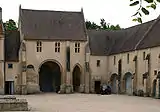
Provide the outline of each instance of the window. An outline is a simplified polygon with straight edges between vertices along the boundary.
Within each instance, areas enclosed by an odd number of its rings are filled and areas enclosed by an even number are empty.
[[[75,43],[75,53],[79,53],[80,51],[80,43]]]
[[[100,60],[97,60],[97,67],[101,66],[100,65]]]
[[[129,65],[129,52],[127,55],[127,62]]]
[[[8,68],[12,69],[13,68],[13,64],[8,64]]]
[[[154,70],[154,75],[157,75],[157,70]]]
[[[116,56],[114,56],[114,66],[116,63]]]
[[[60,42],[56,42],[55,45],[55,52],[60,52]]]
[[[41,41],[37,41],[37,52],[42,52],[42,42]]]
[[[143,52],[143,60],[145,60],[145,52]]]

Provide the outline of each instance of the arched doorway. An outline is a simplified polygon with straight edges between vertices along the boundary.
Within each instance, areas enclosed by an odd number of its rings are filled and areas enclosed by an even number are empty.
[[[78,65],[76,65],[73,70],[73,81],[72,79],[73,83],[73,88],[74,92],[79,92],[80,82],[81,69],[80,68]]]
[[[130,95],[131,93],[132,95],[132,74],[129,72],[127,72],[124,76],[125,86],[125,90],[126,94]]]
[[[114,94],[118,92],[117,89],[118,85],[117,84],[117,74],[112,74],[112,75],[110,79],[111,83],[112,93],[114,93]]]
[[[46,61],[48,62],[43,63],[40,68],[39,75],[39,79],[40,91],[45,92],[58,92],[60,90],[61,80],[61,74],[60,67],[56,62],[50,61]]]
[[[152,93],[152,97],[156,97],[156,85],[157,83],[156,78],[153,82],[153,86]]]

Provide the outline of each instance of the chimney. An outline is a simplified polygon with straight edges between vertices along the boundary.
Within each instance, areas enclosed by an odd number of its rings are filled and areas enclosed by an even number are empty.
[[[0,6],[0,21],[2,21],[2,8]]]

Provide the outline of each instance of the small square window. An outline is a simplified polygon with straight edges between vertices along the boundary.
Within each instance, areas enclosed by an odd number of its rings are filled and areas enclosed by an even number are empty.
[[[157,75],[157,70],[154,70],[154,75]]]
[[[97,67],[101,66],[100,65],[100,60],[97,60]]]
[[[13,68],[13,64],[8,64],[8,68]]]

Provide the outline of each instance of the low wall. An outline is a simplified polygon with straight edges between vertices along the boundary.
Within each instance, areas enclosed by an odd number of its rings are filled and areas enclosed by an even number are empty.
[[[27,111],[28,109],[28,103],[26,99],[17,99],[14,97],[10,98],[6,97],[2,98],[0,98],[0,111]]]

